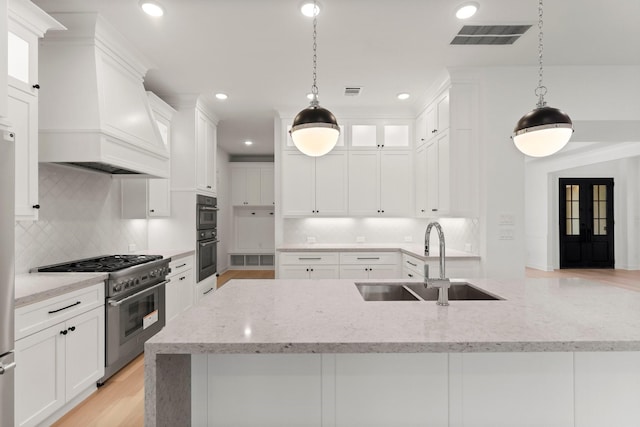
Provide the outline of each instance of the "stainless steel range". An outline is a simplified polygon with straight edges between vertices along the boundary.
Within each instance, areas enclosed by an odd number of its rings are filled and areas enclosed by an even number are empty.
[[[87,259],[37,268],[37,272],[105,272],[109,274],[106,284],[105,296],[106,294],[105,313],[106,317],[105,346],[106,351],[105,364],[105,376],[98,381],[98,385],[102,385],[110,377],[136,357],[143,352],[145,342],[165,326],[165,294],[166,276],[169,271],[169,260],[157,255],[115,255]]]

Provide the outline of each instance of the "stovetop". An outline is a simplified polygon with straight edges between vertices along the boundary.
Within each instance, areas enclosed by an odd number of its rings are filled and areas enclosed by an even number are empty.
[[[113,255],[109,256],[105,256],[80,260],[37,268],[37,272],[113,272],[160,259],[162,259],[162,255]]]

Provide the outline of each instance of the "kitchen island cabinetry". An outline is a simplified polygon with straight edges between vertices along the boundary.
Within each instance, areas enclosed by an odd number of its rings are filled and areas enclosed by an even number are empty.
[[[20,307],[16,309],[16,408],[16,426],[32,426],[48,424],[56,420],[96,389],[96,382],[104,375],[105,355],[104,342],[105,338],[104,281],[95,285],[32,304]]]
[[[279,262],[280,267],[278,271],[279,278],[288,279],[330,279],[339,277],[339,253],[290,252],[281,254]]]
[[[29,1],[9,0],[7,4],[8,14],[8,62],[7,114],[15,137],[15,149],[16,165],[15,170],[16,200],[15,207],[17,220],[37,220],[39,207],[38,198],[38,91],[40,87],[38,80],[38,39],[43,37],[48,29],[63,30],[63,26]]]
[[[145,425],[151,427],[189,424],[214,426],[239,424],[247,421],[262,425],[358,426],[373,425],[421,425],[475,427],[523,425],[523,413],[531,426],[594,427],[600,425],[640,425],[637,402],[640,397],[640,325],[637,312],[640,293],[580,279],[534,279],[508,280],[470,279],[472,284],[504,299],[495,301],[451,301],[447,308],[430,301],[365,302],[351,280],[255,280],[232,283],[149,340],[145,348]]]

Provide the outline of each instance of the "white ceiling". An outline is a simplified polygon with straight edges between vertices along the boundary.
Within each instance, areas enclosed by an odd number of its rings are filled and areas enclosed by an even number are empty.
[[[145,86],[162,97],[205,93],[220,121],[218,143],[231,154],[259,155],[273,153],[273,119],[275,110],[296,112],[309,105],[305,95],[310,91],[312,45],[311,41],[312,21],[298,11],[303,0],[160,0],[167,11],[162,18],[151,18],[140,11],[137,0],[33,0],[48,12],[75,10],[98,11],[156,65],[145,77]],[[477,0],[480,5],[478,13],[464,24],[531,24],[535,26],[511,46],[450,46],[450,42],[463,23],[454,17],[454,8],[464,0],[318,0],[323,8],[318,20],[318,82],[321,105],[333,111],[382,110],[391,114],[415,114],[423,104],[425,93],[447,66],[537,65],[537,0]],[[544,65],[640,65],[640,0],[547,0],[544,6]],[[343,95],[344,87],[351,85],[364,86],[361,96],[348,98]],[[214,92],[226,92],[230,98],[223,102],[213,99]],[[409,101],[399,101],[394,96],[400,92],[412,93]],[[255,141],[251,148],[242,144],[247,138]],[[532,94],[537,81],[532,81]]]

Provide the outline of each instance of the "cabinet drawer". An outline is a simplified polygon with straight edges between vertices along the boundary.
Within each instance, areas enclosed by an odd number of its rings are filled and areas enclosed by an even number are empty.
[[[364,264],[368,265],[377,264],[398,264],[398,252],[340,252],[340,264]]]
[[[424,261],[409,255],[403,253],[402,259],[402,263],[403,271],[407,271],[415,273],[423,277],[424,271]]]
[[[340,264],[374,265],[375,264],[398,264],[399,254],[396,252],[364,252],[360,253],[344,252],[340,254]]]
[[[71,292],[43,301],[15,309],[15,340],[19,339],[44,329],[54,324],[65,321],[72,317],[105,304],[105,286],[104,282],[99,282],[98,284]]]
[[[299,253],[282,253],[280,256],[280,264],[285,265],[307,265],[330,264],[339,264],[339,254],[332,252],[301,252]]]
[[[173,276],[185,271],[193,268],[194,260],[194,256],[187,256],[179,258],[176,259],[172,259],[169,264],[170,271],[169,276]]]

